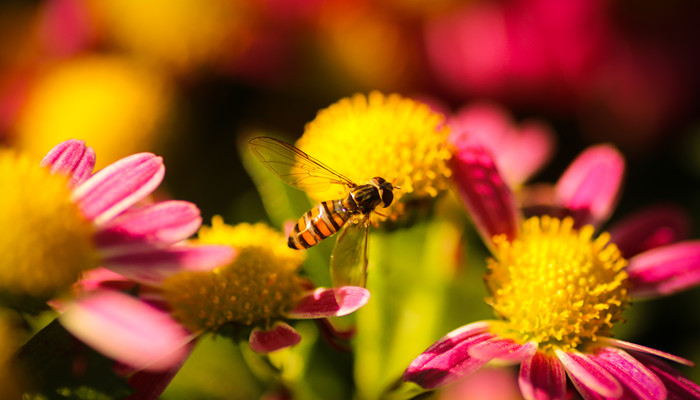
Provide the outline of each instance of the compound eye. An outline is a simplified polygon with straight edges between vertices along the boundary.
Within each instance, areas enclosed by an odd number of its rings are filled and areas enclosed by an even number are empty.
[[[382,191],[381,197],[383,205],[385,208],[389,206],[393,202],[394,196],[392,191],[390,190],[385,190],[387,189],[383,190]]]

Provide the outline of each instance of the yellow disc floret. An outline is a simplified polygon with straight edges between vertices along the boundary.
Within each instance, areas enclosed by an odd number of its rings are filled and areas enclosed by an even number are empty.
[[[504,322],[498,325],[501,334],[523,342],[534,340],[538,342],[540,349],[546,351],[556,348],[567,350],[595,342],[598,336],[609,336],[613,324],[621,319],[622,309],[630,302],[626,284],[627,274],[624,270],[626,263],[616,245],[608,243],[610,234],[604,233],[594,240],[592,226],[585,226],[580,231],[573,228],[573,221],[570,217],[562,220],[545,216],[541,218],[534,217],[524,222],[522,234],[511,242],[500,236],[494,239],[497,248],[494,259],[489,260],[489,273],[485,279],[493,297],[487,300]]]
[[[287,248],[285,236],[263,224],[240,224],[235,226],[225,225],[220,217],[214,217],[211,228],[203,227],[199,233],[199,242],[206,244],[220,244],[231,245],[238,252],[233,262],[209,272],[183,272],[167,279],[162,288],[166,300],[172,308],[173,315],[192,331],[217,330],[229,323],[241,325],[268,325],[292,309],[304,291],[303,281],[298,275],[299,268],[304,259],[304,253]]]
[[[16,301],[18,297],[26,296],[45,301],[62,290],[67,288],[78,279],[82,271],[99,266],[97,252],[92,240],[94,230],[92,223],[84,218],[75,204],[71,202],[66,177],[52,174],[27,157],[20,156],[9,150],[0,150],[0,219],[0,293],[6,301]]]
[[[405,201],[409,198],[433,197],[446,188],[451,172],[447,164],[451,154],[447,146],[448,129],[441,115],[430,110],[427,105],[396,95],[384,95],[378,92],[373,92],[366,96],[359,94],[349,98],[345,98],[319,112],[316,118],[306,126],[304,134],[296,144],[299,148],[359,184],[364,184],[374,177],[379,176],[401,188],[394,191],[394,203],[388,210],[380,209],[380,213],[396,218],[401,214]],[[341,198],[345,193],[340,185],[333,185],[328,191],[310,193],[316,201],[322,201]]]

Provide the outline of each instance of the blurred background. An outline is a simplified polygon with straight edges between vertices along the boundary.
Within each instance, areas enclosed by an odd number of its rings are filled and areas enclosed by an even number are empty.
[[[532,181],[554,182],[574,156],[591,144],[609,141],[620,149],[630,163],[624,193],[611,221],[658,202],[677,204],[687,212],[693,237],[700,237],[700,45],[700,3],[694,0],[653,1],[649,0],[257,0],[55,0],[33,1],[5,0],[0,5],[0,145],[15,147],[40,156],[61,140],[82,138],[97,151],[99,168],[133,152],[151,151],[164,156],[167,174],[159,196],[189,200],[200,206],[206,224],[217,213],[229,223],[270,221],[241,159],[248,137],[272,134],[293,143],[318,111],[346,96],[377,90],[427,100],[449,114],[475,102],[490,101],[508,111],[515,122],[534,118],[549,126],[558,142],[552,160]],[[225,340],[204,340],[163,398],[256,398],[271,392],[260,372],[238,347]],[[634,306],[619,336],[700,362],[700,289]],[[310,387],[300,399],[329,392],[351,398],[353,358],[314,340],[314,325],[302,333],[316,367],[304,371]],[[449,290],[474,292],[437,337],[466,322],[490,316],[480,289],[486,252],[468,226],[462,240],[471,260],[461,282],[475,281]],[[682,370],[698,382],[700,375],[697,368]],[[337,367],[323,372],[324,364]]]

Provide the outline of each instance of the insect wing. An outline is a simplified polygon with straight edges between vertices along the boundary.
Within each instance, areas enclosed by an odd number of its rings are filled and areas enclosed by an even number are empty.
[[[321,191],[326,189],[332,184],[339,184],[351,187],[356,186],[350,179],[328,167],[324,164],[295,147],[280,140],[268,137],[256,137],[249,142],[249,149],[267,168],[289,185],[305,191]]]
[[[365,217],[359,221],[349,221],[342,227],[332,253],[330,263],[330,270],[332,285],[336,288],[343,286],[357,286],[364,287],[366,283],[367,269],[368,261],[367,256],[369,225],[369,218]]]

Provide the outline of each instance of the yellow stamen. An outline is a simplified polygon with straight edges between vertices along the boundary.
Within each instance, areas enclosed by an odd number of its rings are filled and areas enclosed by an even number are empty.
[[[304,134],[297,143],[298,147],[359,184],[364,184],[377,175],[402,188],[395,191],[394,204],[388,209],[377,210],[393,219],[401,215],[406,201],[410,198],[434,197],[447,187],[447,179],[452,175],[447,163],[451,155],[447,143],[448,128],[443,124],[443,116],[433,112],[424,104],[396,95],[385,95],[373,91],[369,96],[359,95],[343,99],[321,111],[313,121],[307,124]],[[345,193],[340,185],[334,185],[328,191],[310,193],[316,201],[341,198]]]
[[[99,266],[97,251],[92,241],[94,225],[83,218],[76,205],[71,202],[66,177],[50,174],[48,169],[41,167],[27,157],[17,155],[9,150],[0,150],[0,186],[3,190],[0,200],[0,282],[0,293],[4,301],[18,301],[20,297],[29,296],[40,301],[45,301],[76,281],[82,271]]]
[[[593,226],[586,226],[579,231],[573,228],[573,221],[570,217],[562,220],[545,216],[541,218],[534,217],[524,222],[521,236],[509,243],[502,235],[493,239],[496,245],[495,258],[489,260],[489,273],[485,279],[493,297],[487,300],[504,321],[495,328],[503,335],[524,342],[534,340],[538,342],[541,350],[547,351],[556,348],[568,350],[596,341],[598,336],[609,336],[614,323],[621,320],[622,309],[630,302],[626,285],[627,273],[623,270],[627,263],[615,245],[608,243],[610,236],[605,232],[595,239]]]
[[[226,225],[220,217],[214,217],[211,228],[203,227],[199,233],[199,242],[209,244],[224,244],[233,246],[238,253],[233,262],[209,272],[182,272],[166,280],[162,288],[166,300],[172,307],[174,316],[192,331],[217,330],[229,323],[236,325],[268,325],[292,309],[304,290],[302,279],[298,275],[298,270],[305,257],[304,252],[295,251],[286,247],[286,238],[276,231],[263,224],[241,224],[234,226]]]

